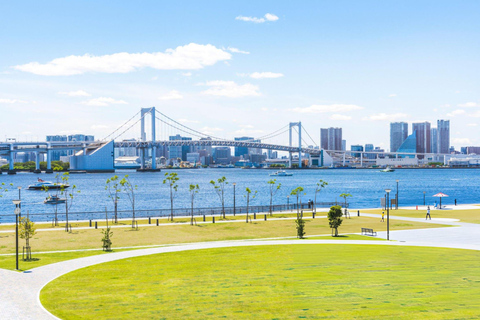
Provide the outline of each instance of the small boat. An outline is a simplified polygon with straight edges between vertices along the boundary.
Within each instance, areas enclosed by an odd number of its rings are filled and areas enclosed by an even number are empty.
[[[34,185],[29,185],[27,189],[30,190],[44,190],[49,189],[47,190],[54,189],[67,188],[70,186],[67,184],[57,183],[53,183],[49,181],[45,181],[39,178],[38,177],[37,183],[33,184]]]
[[[270,174],[270,176],[293,176],[293,174],[292,173],[288,173],[284,170],[279,170],[281,171],[278,171],[274,173]]]
[[[64,198],[60,198],[56,195],[55,195],[47,197],[44,201],[44,204],[54,204],[65,203],[66,201],[66,199]]]
[[[387,168],[380,170],[380,172],[394,172],[395,170],[389,167],[385,167]]]

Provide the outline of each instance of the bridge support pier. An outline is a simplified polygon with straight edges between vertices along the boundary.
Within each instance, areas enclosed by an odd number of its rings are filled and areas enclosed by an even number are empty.
[[[14,169],[14,155],[13,146],[11,143],[10,147],[9,158],[9,167],[8,174],[16,174],[16,171]]]
[[[34,173],[41,173],[40,166],[40,161],[39,156],[40,158],[40,154],[39,152],[35,152],[35,168]]]
[[[298,167],[302,169],[302,144],[301,133],[302,129],[301,126],[301,122],[293,123],[291,122],[289,125],[289,146],[292,147],[292,127],[298,127],[298,136],[299,140],[298,149],[298,158],[299,162]],[[290,151],[289,166],[291,169],[292,167],[292,154]]]
[[[50,148],[50,144],[47,148],[47,168],[45,172],[46,173],[53,173],[53,171],[51,167],[51,165],[52,151],[48,148]]]
[[[145,119],[145,115],[150,112],[151,120],[151,136],[152,146],[150,147],[141,148],[140,151],[141,168],[136,171],[142,172],[146,172],[159,171],[161,170],[156,168],[156,148],[153,143],[156,141],[155,118],[155,107],[149,108],[141,108],[141,141],[146,142]],[[147,169],[145,159],[148,155],[148,148],[151,152],[151,167]]]

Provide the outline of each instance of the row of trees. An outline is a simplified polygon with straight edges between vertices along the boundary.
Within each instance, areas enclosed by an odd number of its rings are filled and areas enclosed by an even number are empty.
[[[34,161],[29,161],[22,163],[18,162],[14,163],[14,170],[27,171],[33,171],[36,169],[36,165]],[[52,160],[51,165],[53,171],[67,171],[71,165],[67,162],[57,161],[53,161]],[[40,161],[39,165],[41,170],[45,171],[47,168],[47,162]],[[0,167],[1,170],[9,170],[9,166],[8,164]]]

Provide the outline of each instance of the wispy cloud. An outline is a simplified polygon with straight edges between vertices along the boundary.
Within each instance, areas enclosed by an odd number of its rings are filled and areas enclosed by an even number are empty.
[[[200,122],[196,120],[182,119],[177,120],[182,123],[198,123]]]
[[[108,97],[98,97],[100,98],[96,98],[81,102],[81,104],[83,104],[89,106],[106,106],[113,105],[126,104],[128,103],[122,100],[118,100]]]
[[[183,97],[177,90],[173,90],[158,98],[160,100],[176,100],[183,99]]]
[[[88,93],[83,90],[78,90],[76,91],[62,92],[58,92],[59,95],[64,95],[72,97],[87,97],[92,95]]]
[[[300,113],[339,113],[365,109],[362,107],[357,105],[345,104],[332,104],[330,105],[312,105],[308,107],[301,108],[301,107],[290,109],[290,111],[292,111]]]
[[[248,74],[249,77],[256,79],[275,78],[279,78],[285,76],[281,73],[267,72],[255,72],[251,74]]]
[[[476,107],[480,106],[480,104],[479,104],[475,102],[468,102],[466,103],[457,105],[459,106],[457,107],[465,108]]]
[[[401,113],[390,114],[382,113],[377,113],[379,114],[374,114],[367,117],[365,117],[361,120],[372,121],[394,121],[407,118],[408,116],[407,114]]]
[[[227,50],[233,53],[249,54],[251,53],[249,52],[240,50],[240,49],[232,47],[228,47]]]
[[[466,113],[465,110],[461,109],[456,109],[458,110],[454,110],[451,112],[446,114],[447,117],[453,117],[459,115],[465,114]]]
[[[87,54],[80,56],[69,56],[55,59],[47,63],[31,62],[27,64],[14,66],[15,69],[39,75],[53,76],[77,75],[91,72],[96,73],[128,73],[147,67],[160,70],[194,70],[213,65],[218,62],[231,59],[231,54],[210,44],[204,45],[192,43],[184,46],[180,46],[174,49],[168,49],[164,52],[146,53],[129,53],[125,52],[108,55],[98,56]]]
[[[334,120],[341,120],[345,121],[350,120],[353,118],[350,116],[343,115],[341,114],[334,114],[330,116],[329,119]]]
[[[397,97],[397,94],[391,94],[387,96],[390,98]]]
[[[268,13],[261,18],[253,17],[242,16],[238,16],[234,19],[247,22],[259,23],[263,23],[269,21],[271,22],[279,20],[279,17],[274,14]]]
[[[1,99],[0,97],[0,104],[9,104],[24,103],[28,103],[27,101],[16,99]]]
[[[479,125],[476,123],[470,123],[466,125],[470,127],[475,127]]]
[[[110,127],[106,125],[92,125],[90,128],[94,130],[99,129],[107,129]]]
[[[239,85],[233,81],[222,81],[218,80],[216,81],[208,81],[202,85],[210,86],[210,88],[201,93],[205,95],[222,96],[233,98],[237,98],[249,96],[260,96],[259,87],[248,83],[243,85]]]
[[[452,144],[459,145],[471,145],[472,143],[472,141],[468,138],[452,138]]]
[[[193,76],[192,75],[192,73],[190,72],[186,72],[182,73],[182,76],[189,77]]]

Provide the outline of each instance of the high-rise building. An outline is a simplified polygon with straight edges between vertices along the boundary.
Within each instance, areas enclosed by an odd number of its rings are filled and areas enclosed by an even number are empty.
[[[408,123],[404,122],[392,122],[394,123],[390,123],[390,152],[397,152],[398,149],[406,139],[408,136]]]
[[[170,146],[168,147],[169,153],[169,158],[172,159],[176,159],[180,158],[183,162],[187,160],[187,155],[190,151],[190,146]],[[178,134],[174,136],[169,136],[169,140],[171,141],[180,140],[192,140],[192,138],[190,137],[183,137]]]
[[[423,122],[419,123],[412,123],[412,131],[415,132],[416,130],[416,147],[417,153],[431,153],[431,127],[429,122]],[[418,158],[423,158],[423,156],[422,156]]]
[[[342,140],[342,146],[341,151],[346,151],[346,140]]]
[[[449,120],[437,120],[438,140],[437,139],[438,149],[438,153],[449,153],[450,143],[450,125]]]
[[[351,145],[351,151],[364,151],[362,145]],[[360,153],[352,153],[353,158],[354,157],[358,157],[356,158],[360,157]]]
[[[413,131],[413,133],[407,137],[407,138],[397,150],[397,152],[413,153],[413,154],[417,152],[417,142],[416,131]],[[402,157],[409,158],[413,158],[416,156],[414,155],[401,155],[403,154],[399,155]]]
[[[372,144],[365,144],[365,152],[372,151],[374,151],[374,145]],[[367,154],[366,153],[365,158],[370,159],[375,159],[376,157],[376,155],[372,153],[371,154]]]
[[[320,143],[321,141],[321,148],[327,150],[336,150],[341,151],[342,149],[342,128],[336,128],[330,127],[332,128],[324,128],[320,129],[321,138]]]
[[[235,157],[241,157],[248,158],[248,155],[256,154],[260,154],[261,156],[262,152],[263,152],[261,148],[257,148],[239,147],[235,147],[235,149],[234,153]],[[252,142],[259,143],[262,141],[260,140],[255,139],[252,137],[238,137],[234,138],[235,141],[239,141]]]
[[[215,163],[220,164],[226,164],[230,163],[231,153],[231,148],[229,147],[218,147],[214,148],[214,157]]]
[[[46,141],[49,142],[62,142],[67,141],[67,136],[65,135],[47,135],[46,137]],[[64,151],[53,151],[51,152],[52,158],[51,160],[56,161],[60,160],[60,157],[63,156],[67,156],[67,152],[66,150]]]
[[[439,152],[438,143],[438,132],[437,128],[431,128],[431,152],[433,153],[437,153]]]

